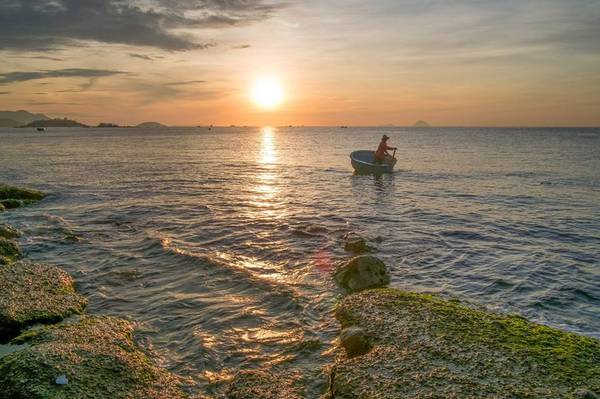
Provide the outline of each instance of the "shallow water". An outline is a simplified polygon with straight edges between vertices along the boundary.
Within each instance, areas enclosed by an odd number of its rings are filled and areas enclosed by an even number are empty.
[[[316,397],[324,382],[319,373],[339,328],[331,313],[341,293],[328,277],[336,263],[348,258],[341,237],[350,230],[370,238],[392,271],[394,287],[423,292],[435,292],[501,311],[523,314],[530,320],[600,338],[600,129],[558,129],[262,128],[217,128],[211,131],[198,128],[165,129],[49,129],[45,134],[19,129],[0,129],[0,180],[39,188],[53,193],[38,205],[0,215],[0,221],[12,223],[26,233],[20,241],[28,258],[62,266],[76,278],[80,290],[90,298],[89,312],[121,315],[140,323],[138,338],[169,369],[188,379],[190,389],[213,396],[222,393],[223,381],[242,368],[273,367],[306,377],[311,397]],[[348,155],[352,149],[375,147],[383,132],[399,147],[397,173],[379,178],[352,175]]]

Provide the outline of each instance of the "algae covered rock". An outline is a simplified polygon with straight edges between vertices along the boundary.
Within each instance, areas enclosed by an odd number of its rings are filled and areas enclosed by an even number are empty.
[[[289,380],[268,372],[258,371],[246,371],[238,373],[230,383],[227,393],[227,398],[232,399],[298,399],[302,398]]]
[[[21,258],[22,254],[20,248],[17,243],[12,240],[5,238],[0,236],[0,265],[8,264],[17,260]]]
[[[86,299],[75,292],[72,279],[69,274],[57,267],[20,261],[0,267],[0,342],[17,334],[23,328],[36,323],[42,323],[57,322],[74,313],[81,313],[86,305]]]
[[[7,209],[4,207],[5,206],[0,203],[0,212],[3,212]]]
[[[369,288],[373,288],[382,287],[390,283],[390,277],[388,271],[384,263],[378,258],[371,255],[362,255],[354,258],[341,267],[335,272],[334,277],[335,281],[342,287],[351,292],[363,290]]]
[[[36,201],[38,201],[44,198],[45,194],[39,191],[11,186],[0,183],[0,211],[7,209],[11,209],[18,208]]]
[[[44,198],[45,194],[39,191],[11,186],[4,184],[0,183],[0,200],[14,199],[21,200],[28,200],[35,201],[40,200]]]
[[[79,320],[27,331],[11,342],[18,344],[28,344],[25,348],[0,358],[0,399],[68,399],[99,398],[121,399],[146,399],[183,398],[178,378],[153,364],[148,356],[138,348],[133,339],[133,325],[124,320],[106,317],[83,317]],[[65,384],[56,383],[58,379]]]
[[[340,399],[376,397],[381,399],[394,398],[562,398],[579,397],[583,391],[595,396],[600,390],[600,341],[587,337],[561,331],[532,323],[520,317],[495,314],[473,309],[429,295],[410,293],[389,289],[376,289],[350,295],[342,301],[335,314],[343,327],[356,326],[361,327],[373,342],[373,349],[365,355],[351,359],[341,356],[334,366],[331,375],[330,396]]]
[[[8,239],[17,238],[21,236],[23,234],[19,230],[7,224],[0,224],[0,237]]]

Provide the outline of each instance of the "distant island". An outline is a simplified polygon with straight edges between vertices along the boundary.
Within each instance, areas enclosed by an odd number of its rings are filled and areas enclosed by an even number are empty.
[[[166,128],[167,126],[157,122],[144,122],[135,126],[135,127],[142,128]]]
[[[46,120],[51,119],[46,115],[39,113],[35,114],[24,110],[19,110],[17,111],[0,111],[0,127],[19,127],[30,123],[34,121],[42,120]]]
[[[21,126],[22,128],[26,128],[33,127],[31,128],[46,127],[83,127],[87,128],[88,126],[79,122],[65,118],[61,119],[56,118],[58,119],[37,120],[31,122],[25,125]]]
[[[412,125],[415,127],[430,127],[430,124],[422,120],[419,120]]]
[[[100,128],[117,128],[122,127],[117,124],[113,123],[108,123],[104,122],[106,123],[100,123],[95,127]]]

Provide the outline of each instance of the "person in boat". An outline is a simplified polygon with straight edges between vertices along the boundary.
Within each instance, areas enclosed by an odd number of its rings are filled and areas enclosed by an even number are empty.
[[[387,141],[389,138],[388,136],[384,134],[379,145],[377,150],[375,153],[375,162],[379,164],[380,164],[384,163],[385,157],[386,155],[391,156],[387,151],[390,150],[397,150],[397,148],[395,147],[391,147],[387,145]]]

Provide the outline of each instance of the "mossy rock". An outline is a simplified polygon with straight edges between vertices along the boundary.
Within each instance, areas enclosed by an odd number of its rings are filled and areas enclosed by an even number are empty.
[[[0,224],[0,237],[8,239],[17,238],[21,236],[22,236],[22,232],[19,230],[7,224]]]
[[[0,265],[5,265],[14,262],[22,257],[22,253],[19,246],[15,241],[2,237],[0,237]],[[2,283],[0,280],[0,287]]]
[[[237,374],[230,383],[227,393],[227,398],[232,399],[298,399],[302,398],[294,387],[293,382],[286,378],[266,371],[255,370],[253,371],[243,371]]]
[[[40,191],[22,188],[11,186],[4,184],[0,183],[0,200],[6,200],[10,199],[21,200],[37,201],[43,199],[46,195]]]
[[[600,390],[600,341],[591,338],[557,330],[530,322],[518,316],[502,315],[475,310],[455,302],[449,302],[433,296],[379,288],[351,295],[342,300],[335,314],[343,328],[356,325],[364,330],[374,346],[367,354],[350,359],[342,353],[331,371],[330,396],[340,399],[359,398],[541,398],[572,398],[581,396],[581,392],[597,395]]]
[[[92,399],[96,398],[125,399],[142,399],[183,398],[179,379],[169,372],[154,365],[150,359],[135,343],[133,337],[133,326],[127,321],[111,317],[82,317],[78,320],[27,331],[12,341],[13,344],[29,344],[24,349],[8,354],[0,359],[0,399]],[[56,383],[57,377],[65,375],[67,384],[61,386]]]
[[[81,313],[85,308],[87,302],[85,298],[77,293],[74,288],[72,279],[69,274],[57,267],[20,261],[0,267],[0,342],[15,336],[22,329],[33,324],[57,322],[72,314]]]
[[[0,202],[0,213],[6,211],[6,209]]]

